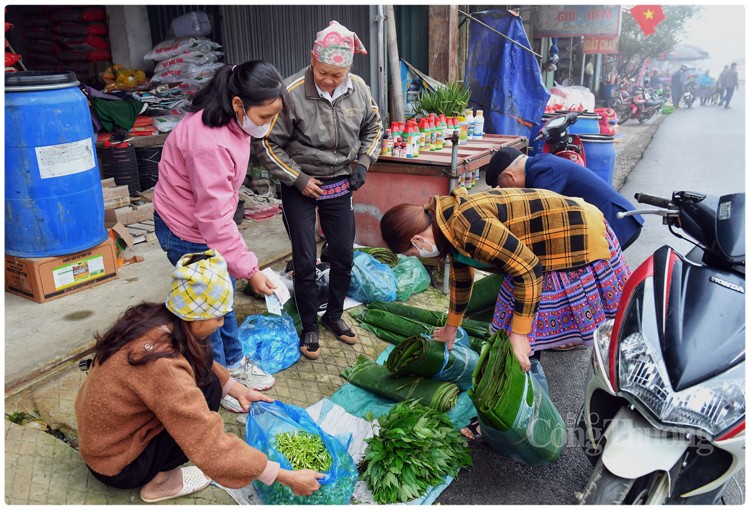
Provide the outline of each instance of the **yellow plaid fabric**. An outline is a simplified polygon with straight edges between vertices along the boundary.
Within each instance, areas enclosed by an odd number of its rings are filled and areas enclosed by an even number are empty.
[[[541,297],[543,272],[576,268],[601,259],[608,260],[610,255],[605,234],[605,221],[601,212],[594,206],[579,198],[566,197],[547,190],[503,188],[470,195],[464,188],[458,188],[450,196],[436,197],[437,225],[453,247],[460,253],[490,267],[490,271],[502,272],[514,278],[515,290],[515,305],[512,331],[521,334],[529,334]],[[473,267],[451,259],[450,288],[450,311],[447,323],[452,326],[459,326],[471,296],[474,274]]]
[[[222,317],[232,311],[234,289],[227,269],[227,265],[224,259],[216,250],[211,249],[201,253],[185,254],[176,264],[170,291],[166,301],[167,308],[176,315],[187,321],[205,320]]]

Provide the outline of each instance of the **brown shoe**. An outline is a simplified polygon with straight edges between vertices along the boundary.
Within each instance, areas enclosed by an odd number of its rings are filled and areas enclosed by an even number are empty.
[[[327,329],[334,333],[337,339],[349,345],[357,344],[357,337],[355,333],[346,323],[342,318],[334,319],[329,318],[325,313],[321,318],[321,324]]]
[[[308,359],[312,360],[316,360],[320,357],[321,351],[318,340],[318,332],[308,332],[303,334],[302,343],[300,347],[300,351],[302,355]]]

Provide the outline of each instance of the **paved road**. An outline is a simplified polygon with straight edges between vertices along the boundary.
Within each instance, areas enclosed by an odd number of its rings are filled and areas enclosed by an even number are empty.
[[[474,464],[473,471],[464,470],[436,501],[443,504],[578,504],[574,493],[582,490],[592,470],[581,449],[576,446],[572,431],[576,414],[581,405],[589,355],[588,350],[544,353],[542,362],[549,380],[551,397],[567,424],[570,438],[558,462],[554,465],[532,468],[501,456],[482,443],[472,444]],[[726,110],[713,106],[696,106],[690,110],[678,110],[663,121],[642,159],[635,168],[620,191],[631,200],[635,192],[643,192],[668,198],[675,189],[721,194],[744,190],[745,133],[744,118],[744,95],[739,91],[733,99],[732,109]],[[686,250],[685,242],[672,237],[656,217],[649,217],[641,237],[624,255],[633,269],[660,245],[668,243],[680,250]],[[727,492],[726,502],[733,505],[743,501],[740,491],[733,485]],[[744,471],[738,478],[744,493]]]

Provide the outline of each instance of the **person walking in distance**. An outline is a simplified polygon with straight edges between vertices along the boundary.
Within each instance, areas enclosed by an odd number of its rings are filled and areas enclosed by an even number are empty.
[[[724,108],[729,110],[730,106],[729,105],[733,96],[735,88],[738,88],[738,83],[737,64],[733,62],[730,67],[725,76],[724,83],[725,89],[724,104]]]

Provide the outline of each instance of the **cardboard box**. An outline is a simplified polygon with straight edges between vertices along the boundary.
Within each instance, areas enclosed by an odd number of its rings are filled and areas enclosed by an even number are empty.
[[[91,249],[64,256],[40,258],[23,258],[5,255],[5,291],[41,303],[59,298],[117,278],[116,248],[113,240],[108,237],[106,241]]]
[[[105,210],[105,227],[110,228],[119,222],[124,225],[128,225],[153,219],[154,208],[151,202],[137,205],[132,204],[127,206],[114,209]]]
[[[125,185],[121,186],[116,185],[114,178],[109,178],[101,181],[103,194],[104,206],[104,210],[119,208],[130,204],[129,188]]]

